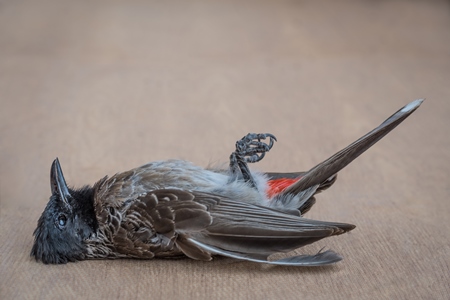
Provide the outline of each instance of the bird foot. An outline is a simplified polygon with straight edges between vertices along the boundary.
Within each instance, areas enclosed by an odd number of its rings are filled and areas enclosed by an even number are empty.
[[[276,139],[274,135],[266,133],[267,134],[261,134],[249,133],[240,140],[236,141],[236,149],[230,156],[230,170],[235,176],[239,176],[239,172],[241,174],[244,180],[256,188],[256,185],[248,167],[247,163],[253,163],[258,162],[264,158],[266,152],[270,151],[273,146]],[[262,142],[261,140],[266,140],[264,139],[269,138],[269,143]]]

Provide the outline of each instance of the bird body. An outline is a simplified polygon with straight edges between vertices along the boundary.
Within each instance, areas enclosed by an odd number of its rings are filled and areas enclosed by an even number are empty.
[[[67,186],[58,159],[53,162],[51,169],[51,186],[52,194],[34,232],[35,240],[31,255],[45,263],[60,263],[88,259],[113,258],[146,258],[186,256],[196,260],[210,261],[215,254],[250,261],[281,265],[310,266],[329,264],[339,261],[342,257],[330,250],[312,255],[299,255],[277,260],[269,260],[269,256],[275,253],[291,251],[326,237],[342,234],[353,229],[354,225],[342,223],[311,220],[303,217],[316,201],[314,195],[330,187],[336,180],[337,172],[370,147],[405,119],[421,104],[423,100],[416,100],[401,109],[372,131],[307,172],[289,173],[264,173],[251,171],[246,164],[260,161],[271,148],[276,140],[272,134],[249,134],[236,143],[236,150],[230,155],[230,165],[227,170],[202,168],[182,160],[171,160],[152,162],[137,168],[102,179],[93,185],[74,190]],[[269,137],[269,143],[262,142]]]

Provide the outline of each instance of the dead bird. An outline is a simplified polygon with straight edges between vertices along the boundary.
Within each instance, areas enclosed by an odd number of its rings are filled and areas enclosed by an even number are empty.
[[[248,163],[259,162],[272,147],[277,139],[271,134],[249,134],[236,142],[236,148],[230,157],[229,169],[225,170],[204,169],[182,160],[171,160],[152,162],[137,168],[102,179],[93,185],[75,189],[67,186],[58,158],[52,163],[50,178],[52,195],[38,222],[31,254],[36,260],[45,263],[57,264],[89,259],[178,257],[183,256],[209,262],[215,254],[242,260],[279,265],[300,266],[313,266],[330,264],[342,260],[338,254],[330,250],[311,255],[300,255],[277,260],[267,259],[271,254],[290,251],[327,237],[341,234],[356,228],[350,224],[312,220],[302,217],[315,204],[315,195],[331,186],[336,180],[338,172],[397,126],[419,107],[423,100],[419,99],[406,105],[373,130],[345,148],[306,172],[288,173],[262,173],[249,170]]]

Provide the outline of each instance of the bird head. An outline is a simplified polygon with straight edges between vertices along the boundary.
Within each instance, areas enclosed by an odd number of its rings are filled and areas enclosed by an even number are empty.
[[[93,206],[93,189],[87,186],[81,189],[76,190],[68,187],[64,178],[59,161],[55,159],[51,167],[50,177],[51,189],[52,194],[46,207],[38,221],[37,227],[33,233],[35,238],[31,254],[37,261],[41,261],[46,264],[50,263],[55,264],[65,263],[84,259],[86,252],[85,240],[95,235],[98,227]]]

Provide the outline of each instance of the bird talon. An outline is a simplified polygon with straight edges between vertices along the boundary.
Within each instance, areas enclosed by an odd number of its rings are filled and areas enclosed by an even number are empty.
[[[259,134],[249,133],[240,140],[236,141],[236,148],[235,153],[237,158],[247,162],[252,163],[260,161],[264,156],[266,152],[270,151],[273,146],[276,139],[274,135],[266,133],[264,134]],[[261,140],[266,140],[264,139],[269,138],[269,143],[261,142]]]
[[[240,140],[236,141],[236,150],[231,154],[230,159],[230,170],[236,175],[239,170],[244,180],[254,186],[256,185],[248,167],[247,163],[255,163],[261,161],[265,157],[265,153],[269,151],[273,146],[276,139],[274,135],[266,133],[262,134],[249,133]],[[262,142],[261,140],[266,140],[264,139],[269,138],[269,143]]]

